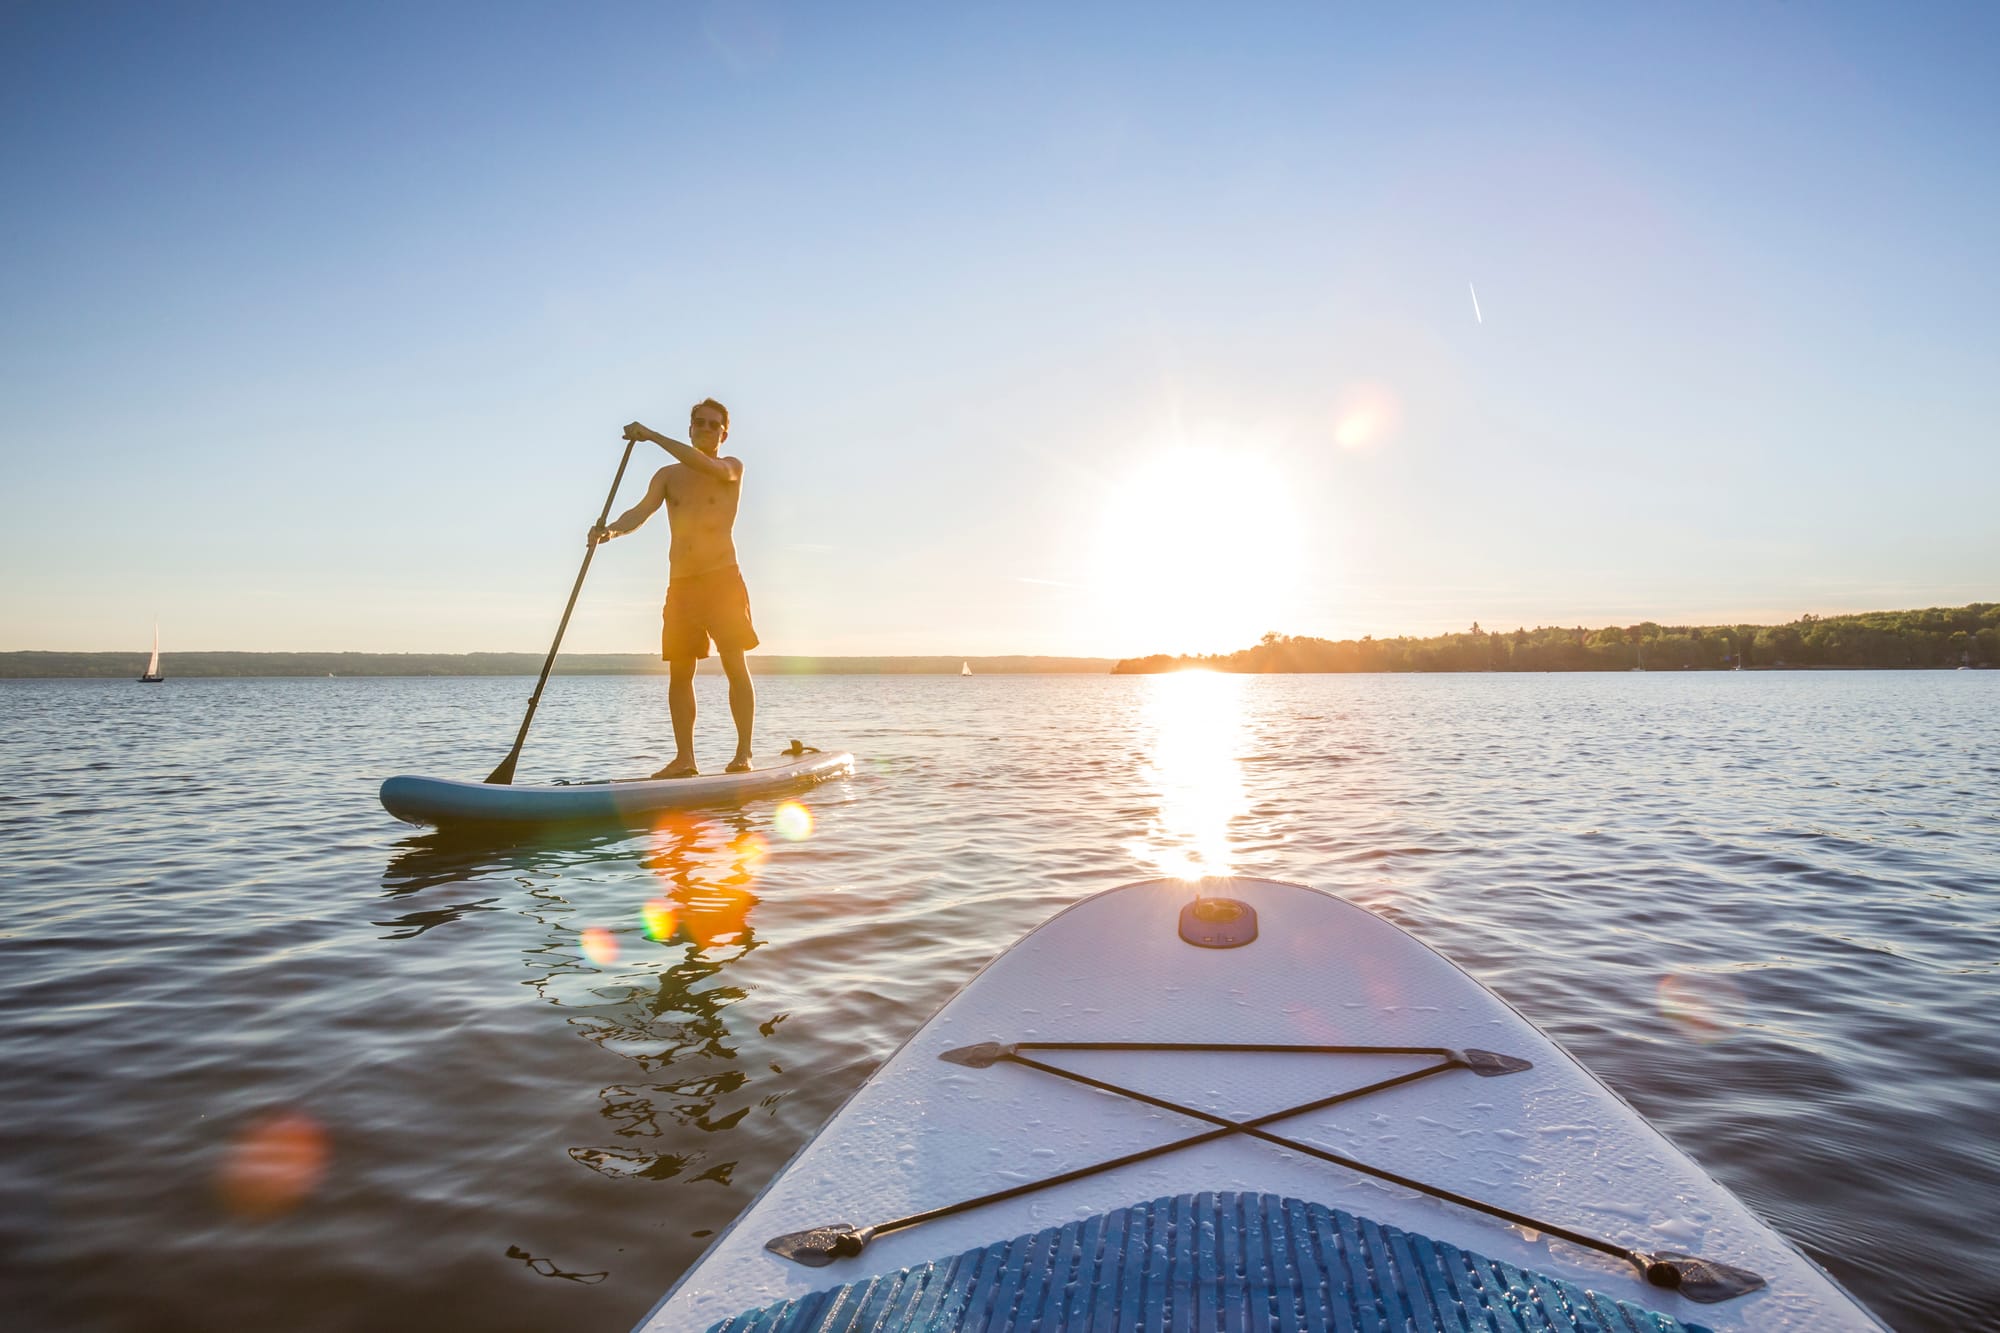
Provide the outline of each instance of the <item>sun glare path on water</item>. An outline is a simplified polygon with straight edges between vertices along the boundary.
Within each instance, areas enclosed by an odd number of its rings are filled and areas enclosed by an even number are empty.
[[[1143,833],[1126,845],[1135,858],[1161,875],[1190,881],[1234,873],[1231,822],[1248,810],[1249,802],[1240,765],[1244,734],[1241,677],[1202,671],[1187,671],[1147,677],[1144,715],[1153,737],[1140,771],[1158,804]]]

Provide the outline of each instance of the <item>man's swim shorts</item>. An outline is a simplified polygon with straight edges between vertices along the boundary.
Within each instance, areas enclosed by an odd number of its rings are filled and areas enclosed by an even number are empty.
[[[706,658],[711,637],[719,650],[749,651],[760,643],[752,624],[747,590],[737,565],[671,579],[663,610],[662,655],[664,660]]]

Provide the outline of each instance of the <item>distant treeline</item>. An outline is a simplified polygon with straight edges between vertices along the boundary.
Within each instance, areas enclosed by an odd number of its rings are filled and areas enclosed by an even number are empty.
[[[1678,670],[1745,668],[1913,668],[2000,667],[2000,604],[1977,603],[1966,606],[1821,617],[1808,614],[1786,625],[1663,626],[1651,621],[1624,627],[1543,627],[1505,632],[1484,630],[1476,621],[1468,631],[1425,638],[1330,640],[1267,634],[1255,647],[1216,656],[1157,655],[1118,662],[1113,674],[1146,674],[1196,667],[1240,673]]]
[[[540,672],[545,655],[522,653],[415,654],[235,652],[170,652],[162,654],[162,673],[168,677],[533,676]],[[975,674],[1102,673],[1111,668],[1112,659],[1026,656],[976,657],[817,657],[752,655],[747,659],[754,675],[958,674],[967,663]],[[0,653],[0,678],[136,678],[146,666],[148,652],[81,653],[24,651]],[[667,666],[656,657],[644,654],[578,654],[558,656],[554,673],[572,675],[621,675],[664,674]],[[720,670],[713,658],[703,663],[704,671]]]

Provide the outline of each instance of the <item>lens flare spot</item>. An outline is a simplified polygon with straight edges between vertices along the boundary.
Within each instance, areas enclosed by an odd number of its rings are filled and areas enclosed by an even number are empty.
[[[1396,432],[1401,420],[1400,406],[1395,396],[1382,385],[1363,384],[1352,387],[1343,396],[1335,410],[1333,437],[1338,446],[1351,451],[1362,450],[1384,443]]]
[[[1742,1025],[1743,997],[1739,988],[1726,978],[1715,976],[1671,974],[1662,978],[1658,986],[1658,999],[1661,1012],[1671,1025],[1685,1037],[1705,1046],[1725,1038]]]
[[[788,801],[778,806],[774,813],[774,825],[779,836],[790,841],[802,841],[810,837],[813,831],[814,823],[812,814],[806,806],[796,801]]]
[[[644,933],[647,939],[662,943],[672,940],[678,923],[678,915],[673,905],[663,898],[655,898],[647,902],[641,909],[641,915]]]
[[[299,1111],[284,1111],[267,1115],[249,1127],[232,1143],[218,1175],[217,1188],[223,1205],[232,1213],[245,1218],[272,1218],[293,1210],[324,1178],[330,1155],[326,1134],[315,1119]]]
[[[606,966],[616,962],[619,955],[619,940],[611,930],[601,927],[590,927],[581,932],[579,944],[584,956],[597,965]]]

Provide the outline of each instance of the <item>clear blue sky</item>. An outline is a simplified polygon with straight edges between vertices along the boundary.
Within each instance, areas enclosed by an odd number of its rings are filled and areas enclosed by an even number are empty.
[[[731,406],[747,483],[737,537],[769,653],[1128,653],[1237,647],[1265,629],[1339,636],[1546,623],[1748,620],[2000,598],[2000,277],[2000,9],[1976,6],[1390,6],[70,4],[0,8],[0,649],[140,648],[158,617],[169,649],[542,650],[633,417],[679,434],[689,404],[711,392]],[[667,557],[664,519],[599,554],[568,643],[586,652],[651,650]],[[622,506],[664,456],[639,454]]]

